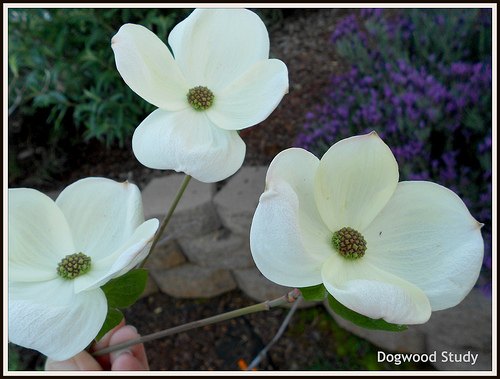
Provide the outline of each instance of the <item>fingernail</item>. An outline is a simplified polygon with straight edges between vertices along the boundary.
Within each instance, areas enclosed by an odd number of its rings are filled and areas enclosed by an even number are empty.
[[[131,350],[127,348],[125,349],[118,350],[114,352],[112,352],[110,353],[110,357],[114,360],[118,358],[120,356],[124,354],[126,354],[133,355]]]
[[[131,325],[127,325],[124,327],[132,329],[133,331],[137,333],[137,331],[136,327],[135,327]]]

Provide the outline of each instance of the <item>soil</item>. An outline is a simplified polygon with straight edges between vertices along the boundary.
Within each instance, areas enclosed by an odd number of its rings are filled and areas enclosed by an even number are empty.
[[[345,9],[304,9],[300,10],[287,10],[281,28],[270,30],[271,48],[271,57],[283,60],[289,69],[290,90],[270,117],[259,125],[242,131],[241,135],[247,146],[247,153],[244,165],[268,165],[277,153],[292,146],[297,135],[301,128],[306,112],[321,103],[331,75],[344,69],[343,63],[337,60],[334,49],[328,42],[337,20],[353,10]],[[151,370],[241,370],[238,361],[244,360],[248,365],[275,335],[288,311],[284,309],[274,309],[245,316],[147,343],[146,347]],[[358,363],[370,347],[366,341],[357,340],[355,352],[340,354],[342,345],[351,337],[346,333],[340,335],[332,320],[321,305],[313,309],[297,311],[286,332],[272,348],[266,358],[258,366],[258,370],[335,370],[370,369],[369,363]],[[167,175],[168,172],[148,169],[138,163],[133,156],[130,147],[106,149],[94,140],[87,144],[78,146],[65,165],[71,169],[52,177],[51,181],[31,182],[29,177],[9,178],[9,187],[29,186],[45,191],[60,189],[81,178],[91,176],[102,176],[117,180],[128,179],[143,188],[153,177]],[[130,308],[123,310],[127,323],[134,325],[143,335],[253,304],[252,300],[238,290],[211,299],[191,300],[176,299],[160,293],[141,299]],[[45,359],[34,351],[12,346],[13,351],[19,352],[25,369],[30,370],[40,368]]]

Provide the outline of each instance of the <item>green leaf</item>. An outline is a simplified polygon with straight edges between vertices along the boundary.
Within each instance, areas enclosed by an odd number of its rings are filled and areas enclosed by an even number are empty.
[[[377,330],[389,331],[393,331],[397,332],[407,330],[407,326],[388,323],[382,319],[373,319],[360,314],[346,307],[339,302],[332,296],[328,293],[328,303],[332,310],[340,316],[356,325],[357,325],[366,329]]]
[[[108,311],[106,319],[101,329],[95,339],[98,340],[102,338],[106,333],[115,327],[120,323],[124,316],[123,315],[119,310],[111,308],[108,308]]]
[[[11,55],[10,57],[9,55],[8,61],[9,67],[13,73],[15,77],[18,77],[19,75],[19,68],[17,62],[17,55]]]
[[[148,270],[144,269],[137,269],[128,272],[122,276],[112,280],[107,283],[101,288],[105,294],[108,302],[108,306],[112,308],[125,308],[131,306],[139,297],[145,289],[148,276]]]
[[[321,284],[314,286],[302,288],[299,288],[300,291],[305,301],[321,301],[325,298],[326,294],[326,290],[323,284],[321,282]]]

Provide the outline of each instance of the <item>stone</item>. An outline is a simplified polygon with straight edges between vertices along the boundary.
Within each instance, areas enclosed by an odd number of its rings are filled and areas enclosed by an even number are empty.
[[[145,289],[141,295],[140,295],[139,299],[147,297],[159,291],[158,287],[155,282],[151,275],[150,271],[149,273]]]
[[[253,261],[250,250],[249,239],[231,233],[224,229],[220,229],[217,231],[200,237],[181,239],[178,241],[185,256],[192,262],[207,267],[226,269],[239,269],[253,267]]]
[[[171,268],[177,266],[186,262],[186,259],[176,241],[169,241],[168,243],[161,245],[157,245],[144,266],[149,272],[147,284],[145,289],[141,296],[141,299],[159,291],[159,289],[154,279],[154,271]]]
[[[188,184],[163,234],[162,238],[172,234],[175,238],[199,236],[217,230],[220,226],[220,221],[214,208],[213,199],[216,189],[215,183],[208,184],[200,182],[192,178]],[[142,192],[145,219],[156,218],[162,223],[176,196],[186,175],[173,173],[166,176],[153,179]]]
[[[486,297],[477,289],[473,289],[465,299],[455,307],[433,313],[429,322],[420,326],[426,333],[428,351],[437,351],[438,356],[443,352],[462,354],[469,352],[473,354],[478,354],[478,359],[474,366],[466,362],[452,362],[448,359],[444,360],[438,359],[435,365],[439,370],[492,370],[492,305],[491,298]]]
[[[171,268],[187,262],[186,258],[183,254],[180,245],[174,240],[172,240],[162,245],[158,244],[152,252],[146,263],[144,267],[153,270],[161,270]]]
[[[191,263],[187,263],[170,269],[150,271],[161,292],[174,297],[182,299],[189,299],[210,298],[233,290],[237,288],[236,284],[229,270],[215,269],[204,267]]]
[[[429,321],[425,324],[409,325],[407,331],[401,332],[386,332],[363,329],[345,320],[333,312],[325,301],[325,307],[339,325],[350,332],[364,338],[377,346],[390,351],[399,352],[432,354],[436,351],[437,359],[432,364],[440,370],[475,370],[488,371],[492,369],[492,308],[491,299],[487,298],[478,289],[473,289],[465,299],[455,307],[440,311],[433,312]],[[450,353],[464,356],[468,354],[478,354],[477,362],[473,365],[467,362],[455,362],[441,355]]]
[[[233,270],[233,274],[239,289],[243,291],[248,297],[258,302],[263,302],[267,300],[274,300],[286,294],[295,288],[291,287],[285,287],[272,282],[262,275],[260,271],[255,266],[254,268],[238,270]],[[298,308],[305,308],[314,306],[318,304],[318,302],[307,302],[302,300]],[[293,304],[291,303],[285,307],[290,308]]]
[[[265,188],[265,179],[267,171],[267,166],[243,166],[235,175],[229,179],[227,183],[214,197],[214,204],[223,225],[226,228],[234,233],[249,237],[250,228],[254,213],[258,204],[259,199]]]
[[[426,353],[425,334],[417,328],[409,325],[407,330],[402,332],[391,332],[375,330],[368,330],[351,323],[335,313],[328,305],[327,298],[323,302],[323,303],[327,311],[334,319],[337,324],[344,329],[362,338],[363,338],[377,346],[389,351],[407,353]]]

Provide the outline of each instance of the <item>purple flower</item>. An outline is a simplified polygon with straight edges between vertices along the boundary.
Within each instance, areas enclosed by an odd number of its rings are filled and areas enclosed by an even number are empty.
[[[330,42],[334,43],[342,37],[347,36],[351,34],[357,34],[358,32],[359,25],[354,14],[351,14],[340,21],[337,25],[331,37]]]
[[[337,46],[350,47],[342,50],[347,62],[355,62],[344,74],[333,76],[323,104],[306,115],[306,126],[296,142],[320,157],[333,141],[374,130],[389,144],[399,163],[401,180],[432,180],[451,188],[465,200],[474,216],[484,223],[483,234],[485,238],[485,275],[488,276],[487,261],[491,255],[491,152],[492,58],[478,60],[470,52],[479,47],[469,44],[470,35],[491,27],[491,10],[481,10],[472,23],[469,16],[476,13],[454,9],[433,11],[424,10],[402,12],[389,20],[381,10],[367,9],[361,11],[361,18],[351,15],[340,21],[337,25],[331,39]],[[360,22],[368,21],[364,26],[371,32],[370,45],[366,44],[366,35]],[[438,45],[447,39],[448,25],[456,25],[446,44]],[[450,20],[458,15],[463,18],[461,24],[455,24]]]
[[[381,15],[382,16],[384,9],[380,8],[367,8],[365,9],[361,9],[361,17],[365,18],[365,19],[369,18],[380,19]]]
[[[436,25],[440,26],[444,24],[445,24],[445,19],[443,15],[438,15],[435,17],[435,21]]]

